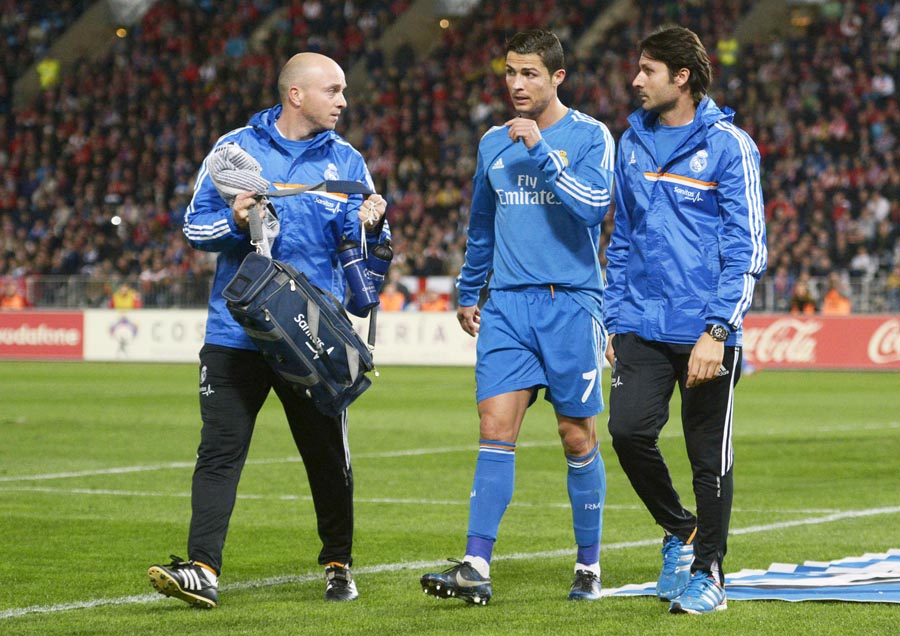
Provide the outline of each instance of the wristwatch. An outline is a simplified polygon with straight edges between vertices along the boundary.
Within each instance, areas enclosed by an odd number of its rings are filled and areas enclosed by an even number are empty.
[[[726,327],[716,324],[706,324],[705,332],[711,336],[716,342],[724,342],[728,339],[729,333],[728,329]]]

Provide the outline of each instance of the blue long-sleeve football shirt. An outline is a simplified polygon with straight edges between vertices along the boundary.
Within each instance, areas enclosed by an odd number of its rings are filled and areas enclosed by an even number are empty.
[[[615,150],[612,136],[604,124],[571,108],[562,119],[541,132],[542,140],[530,149],[510,140],[505,126],[494,127],[483,136],[479,145],[464,265],[457,281],[460,305],[474,306],[492,268],[490,289],[506,289],[536,285],[548,285],[584,292],[596,302],[590,302],[590,309],[599,319],[604,285],[598,258],[600,226],[611,202]]]

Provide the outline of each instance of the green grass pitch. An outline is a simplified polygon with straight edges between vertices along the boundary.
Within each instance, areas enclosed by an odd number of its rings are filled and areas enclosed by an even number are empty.
[[[655,598],[606,598],[594,603],[567,603],[574,553],[563,458],[550,409],[542,399],[529,412],[519,441],[516,494],[501,527],[493,565],[494,599],[486,608],[423,596],[417,580],[422,573],[445,568],[445,559],[462,555],[478,434],[472,369],[383,367],[371,390],[350,409],[350,439],[356,483],[355,571],[361,598],[352,604],[325,604],[317,555],[319,548],[306,478],[274,394],[261,413],[228,536],[218,610],[200,611],[154,593],[145,575],[148,566],[185,553],[191,474],[200,426],[195,366],[184,365],[1,362],[0,367],[0,634],[137,634],[385,634],[606,634],[895,634],[900,627],[898,608],[888,604],[731,602],[727,611],[708,616],[671,616]],[[726,571],[768,567],[769,563],[826,560],[900,548],[900,373],[762,372],[742,379],[737,390],[735,425],[735,505]],[[638,501],[617,464],[602,415],[597,419],[608,482],[601,561],[605,588],[650,581],[658,574],[660,532]],[[676,399],[661,443],[684,499],[692,501]]]

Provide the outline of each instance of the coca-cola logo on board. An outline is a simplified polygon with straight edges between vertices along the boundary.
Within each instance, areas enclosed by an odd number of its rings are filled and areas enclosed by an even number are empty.
[[[779,363],[809,363],[815,361],[817,340],[815,335],[822,327],[821,323],[813,320],[805,321],[792,318],[783,318],[775,321],[766,327],[750,328],[745,329],[743,341],[745,354],[760,363],[770,362]]]
[[[886,364],[900,361],[900,320],[896,319],[892,319],[885,322],[876,329],[869,341],[868,348],[868,355],[871,361],[877,364]]]

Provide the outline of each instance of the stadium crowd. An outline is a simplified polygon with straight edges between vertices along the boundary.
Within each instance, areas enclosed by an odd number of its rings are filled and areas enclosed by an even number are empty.
[[[56,0],[50,1],[34,0],[24,3],[17,0],[1,0],[0,5],[0,58],[4,61],[0,79],[7,87],[11,87],[12,83],[29,69],[32,64],[44,58],[55,40],[83,13],[90,4],[88,0]],[[5,113],[10,104],[6,103],[0,106]]]
[[[338,130],[365,154],[377,185],[389,200],[395,252],[394,276],[455,276],[462,262],[471,182],[478,139],[487,129],[508,119],[503,72],[503,41],[515,31],[538,26],[556,31],[565,46],[569,73],[560,91],[566,103],[604,121],[618,140],[635,105],[630,85],[635,72],[634,45],[656,25],[669,20],[696,30],[714,55],[714,100],[737,110],[737,122],[757,140],[762,156],[774,308],[789,310],[797,283],[806,287],[817,311],[831,286],[848,296],[850,287],[878,280],[886,281],[887,296],[877,309],[900,311],[900,113],[896,90],[900,51],[900,4],[825,2],[806,27],[791,35],[738,46],[731,31],[754,7],[750,0],[636,2],[639,8],[585,51],[575,50],[579,38],[610,1],[536,2],[529,13],[517,12],[501,0],[484,0],[465,18],[454,19],[433,52],[422,58],[405,42],[390,56],[378,47],[379,38],[410,2],[292,0],[286,10],[272,0],[209,2],[163,0],[155,4],[131,34],[98,60],[81,60],[25,109],[11,110],[13,75],[46,52],[46,38],[13,38],[34,15],[32,5],[5,2],[3,29],[11,61],[0,87],[0,276],[22,282],[28,277],[81,274],[99,281],[138,280],[145,306],[168,306],[192,280],[200,283],[197,296],[203,303],[212,266],[208,255],[190,249],[181,236],[181,224],[200,162],[220,131],[243,125],[261,102],[276,103],[275,78],[283,61],[296,50],[315,50],[331,56],[349,70],[357,62],[365,64],[364,81],[348,88],[349,103]],[[85,295],[84,305],[106,305],[113,289],[100,287]],[[59,19],[75,19],[82,2],[56,3]],[[53,303],[53,296],[28,299],[39,304]],[[56,20],[46,32],[56,34],[63,28]],[[605,223],[605,236],[612,228],[612,214]]]

